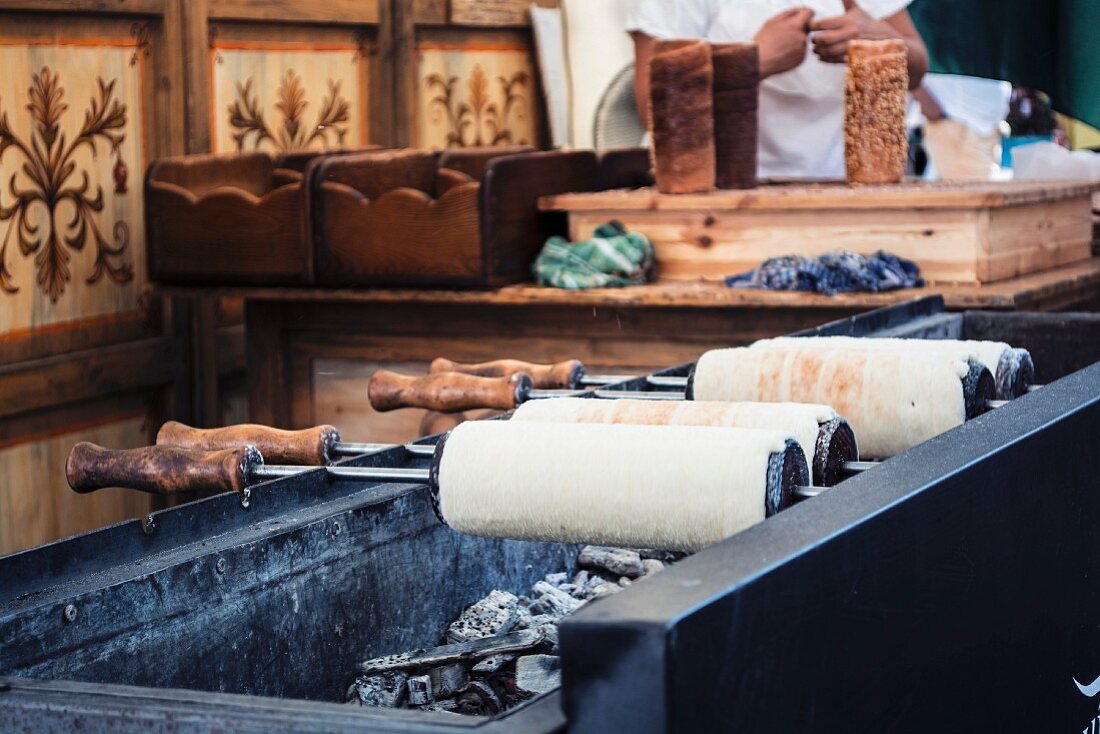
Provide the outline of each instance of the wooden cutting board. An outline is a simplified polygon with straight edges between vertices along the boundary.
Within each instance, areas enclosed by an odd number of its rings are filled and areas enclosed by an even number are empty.
[[[988,283],[1048,269],[1090,258],[1092,233],[1091,197],[1100,184],[1046,181],[1040,182],[908,183],[893,185],[852,187],[834,182],[769,183],[755,189],[684,195],[659,194],[654,188],[545,196],[539,203],[543,210],[568,212],[572,239],[587,238],[596,226],[613,218],[650,237],[656,248],[661,280],[716,280],[751,269],[770,257],[792,254],[813,256],[841,248],[867,254],[881,249],[916,261],[929,282]]]

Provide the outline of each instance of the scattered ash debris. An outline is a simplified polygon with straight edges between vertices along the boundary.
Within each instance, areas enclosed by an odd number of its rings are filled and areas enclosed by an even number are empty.
[[[495,715],[537,695],[553,690],[560,685],[557,623],[591,600],[610,595],[682,558],[682,554],[585,546],[578,556],[578,571],[570,576],[567,572],[552,573],[533,585],[528,596],[519,596],[507,591],[495,590],[469,607],[445,630],[439,646],[371,659],[360,664],[360,674],[346,692],[347,703],[364,706],[442,711],[468,715]]]

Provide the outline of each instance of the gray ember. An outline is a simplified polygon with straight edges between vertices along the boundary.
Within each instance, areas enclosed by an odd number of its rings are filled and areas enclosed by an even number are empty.
[[[457,714],[492,716],[560,685],[560,659],[557,655],[558,622],[590,601],[619,591],[633,581],[663,570],[664,566],[683,556],[659,552],[585,546],[578,555],[579,570],[572,574],[565,572],[552,573],[533,585],[528,596],[517,596],[509,591],[495,590],[462,612],[443,634],[438,647],[410,651],[367,660],[360,665],[361,674],[347,691],[347,703],[376,707],[409,708]]]

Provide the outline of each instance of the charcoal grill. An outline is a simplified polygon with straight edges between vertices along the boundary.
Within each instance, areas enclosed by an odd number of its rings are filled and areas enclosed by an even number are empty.
[[[1100,556],[1090,530],[1100,508],[1100,316],[945,313],[941,299],[931,297],[802,333],[1004,340],[1032,351],[1044,387],[888,461],[617,594],[582,609],[562,625],[563,687],[493,719],[338,705],[358,660],[431,644],[456,613],[495,587],[522,593],[534,580],[572,564],[576,547],[461,537],[438,522],[422,487],[325,482],[322,470],[259,485],[247,512],[233,495],[218,496],[0,559],[0,728],[172,731],[484,731],[551,732],[933,730],[1092,731],[1099,701],[1086,695],[1100,673]],[[426,460],[395,448],[345,462],[361,465],[426,467]],[[655,389],[641,377],[616,387],[631,390]],[[657,374],[687,376],[691,364]]]

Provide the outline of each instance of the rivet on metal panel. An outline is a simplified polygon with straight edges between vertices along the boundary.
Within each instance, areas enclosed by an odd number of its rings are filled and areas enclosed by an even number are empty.
[[[226,567],[226,562],[225,558],[219,558],[216,563],[215,567],[218,574],[224,574]]]
[[[339,536],[342,530],[341,526],[338,520],[332,523],[331,532],[333,537]]]
[[[65,621],[70,623],[75,621],[77,617],[77,607],[73,604],[67,604],[63,612],[63,617]]]
[[[152,535],[156,529],[156,525],[153,514],[149,512],[141,521],[142,532],[147,535]]]

